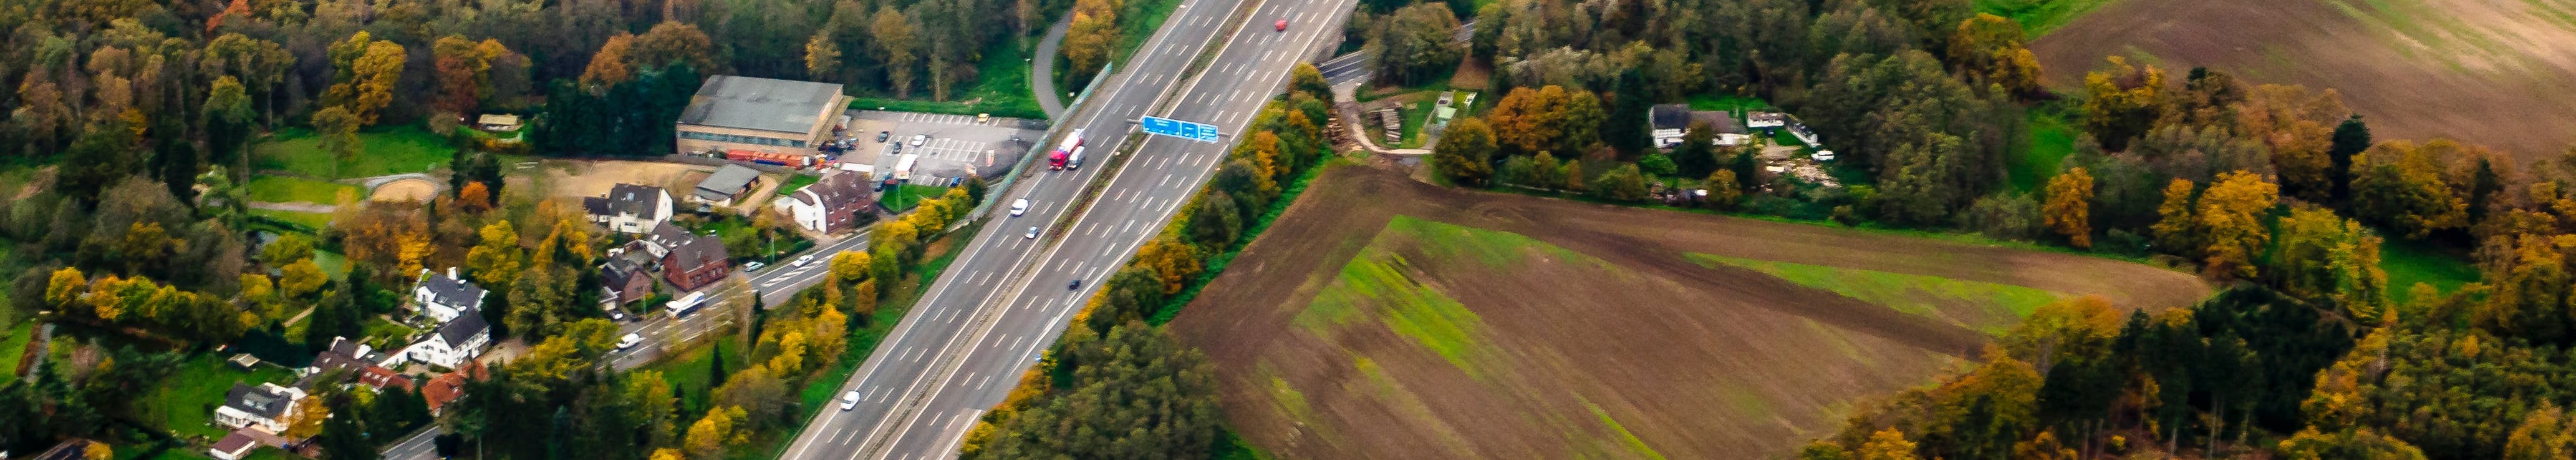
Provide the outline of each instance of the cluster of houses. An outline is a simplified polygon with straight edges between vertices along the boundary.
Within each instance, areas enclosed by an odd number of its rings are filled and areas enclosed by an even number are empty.
[[[480,373],[479,359],[492,344],[491,326],[482,313],[492,293],[451,269],[419,271],[404,307],[421,322],[435,327],[397,348],[382,350],[349,338],[338,338],[300,371],[298,382],[236,383],[213,413],[216,424],[233,431],[206,452],[218,460],[239,460],[261,446],[307,448],[284,436],[309,392],[321,386],[340,385],[418,389],[434,414],[459,396],[468,374]],[[617,307],[652,296],[658,280],[681,292],[701,290],[730,276],[735,267],[720,237],[695,234],[671,222],[685,202],[701,213],[734,206],[763,184],[759,170],[728,163],[678,196],[659,186],[619,183],[605,195],[583,198],[581,205],[591,222],[633,239],[609,250],[600,270],[603,308],[622,319]],[[851,231],[870,223],[878,209],[867,173],[826,168],[818,182],[770,201],[769,207],[804,232],[830,234]],[[400,369],[418,365],[446,371],[420,383]],[[517,119],[485,117],[477,124],[489,128],[517,125]],[[245,355],[235,359],[237,364],[252,365],[258,361]],[[77,453],[85,440],[64,443]]]

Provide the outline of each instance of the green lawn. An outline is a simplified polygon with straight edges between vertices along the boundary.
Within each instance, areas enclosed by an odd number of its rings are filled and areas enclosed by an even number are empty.
[[[307,226],[316,230],[322,229],[327,227],[331,218],[330,214],[274,210],[260,209],[250,209],[249,214]]]
[[[210,352],[195,355],[180,364],[179,370],[162,385],[142,397],[140,412],[144,423],[164,428],[179,436],[201,436],[219,438],[228,432],[213,423],[213,409],[223,404],[226,394],[236,382],[256,385],[264,382],[288,385],[294,381],[293,371],[270,364],[262,364],[247,372],[225,361],[226,356]]]
[[[350,271],[350,267],[346,261],[345,256],[339,253],[317,249],[315,253],[314,261],[332,280],[337,281],[344,280]]]
[[[338,193],[345,190],[355,194],[364,192],[356,186],[323,181],[281,176],[255,176],[246,187],[246,195],[249,200],[259,202],[298,202],[322,204],[333,204],[337,202]]]
[[[2045,35],[2083,15],[2108,4],[2114,0],[1972,0],[1972,5],[1978,12],[1998,15],[2013,19],[2021,23],[2028,38],[2035,39]]]
[[[34,328],[36,321],[22,321],[17,324],[8,328],[6,337],[0,337],[0,386],[12,381],[16,378],[15,372],[18,368],[21,356],[27,345],[32,339]]]
[[[2400,302],[2411,301],[2411,289],[2418,283],[2432,284],[2441,293],[2447,294],[2456,291],[2462,284],[2479,280],[2477,270],[2464,257],[2446,253],[2423,242],[2407,240],[2391,240],[2382,246],[2382,266],[2387,276],[2390,295]]]
[[[851,103],[850,108],[874,110],[881,108],[887,110],[964,115],[990,114],[994,116],[1045,120],[1045,114],[1033,96],[1029,83],[1030,60],[1029,51],[1019,45],[1020,40],[1010,39],[1001,41],[983,51],[978,67],[977,80],[968,83],[948,101],[929,101],[929,89],[926,84],[916,85],[913,99],[899,99],[888,97],[857,97]],[[1059,88],[1068,91],[1079,91],[1079,86],[1072,88]]]
[[[2014,191],[2026,193],[2035,191],[2056,174],[2063,160],[2073,153],[2076,130],[2070,121],[2062,115],[2050,113],[2044,110],[2032,110],[2027,114],[2026,137],[2022,141],[2021,156],[2007,158],[2007,183]]]
[[[819,181],[820,176],[803,174],[791,174],[781,186],[777,188],[776,194],[782,196],[787,195]]]
[[[319,137],[307,129],[287,129],[254,146],[253,166],[255,171],[277,170],[312,178],[324,179],[366,177],[394,174],[422,172],[450,163],[454,151],[443,138],[417,125],[370,128],[357,134],[364,149],[352,160],[343,164],[322,147]]]
[[[907,184],[902,184],[895,192],[886,194],[883,199],[887,208],[897,213],[908,211],[920,201],[926,198],[933,198],[945,193],[948,187],[943,187]]]
[[[407,344],[408,337],[417,332],[411,328],[379,317],[370,319],[364,326],[362,341],[379,349],[396,349]]]
[[[1414,104],[1407,104],[1405,109],[1399,109],[1402,124],[1401,141],[1396,144],[1394,148],[1415,148],[1422,147],[1426,140],[1421,132],[1428,124],[1430,119],[1436,112],[1434,102],[1423,102]]]
[[[709,336],[704,340],[713,344],[695,346],[641,367],[638,371],[648,370],[661,372],[664,380],[674,387],[676,394],[681,398],[684,411],[692,419],[704,413],[707,402],[705,398],[712,383],[712,361],[718,352],[724,354],[724,372],[729,374],[747,366],[749,361],[732,336]]]
[[[1728,95],[1699,94],[1690,96],[1686,101],[1690,109],[1696,111],[1717,111],[1721,110],[1733,112],[1750,111],[1776,111],[1767,101],[1752,97]]]

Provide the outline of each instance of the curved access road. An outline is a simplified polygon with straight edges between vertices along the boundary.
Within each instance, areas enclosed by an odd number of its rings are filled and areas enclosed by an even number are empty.
[[[1030,84],[1043,112],[1051,120],[1061,120],[1064,109],[1062,98],[1055,87],[1055,80],[1052,74],[1054,60],[1058,56],[1061,43],[1069,30],[1071,15],[1067,14],[1064,19],[1051,26],[1037,46],[1031,61]]]

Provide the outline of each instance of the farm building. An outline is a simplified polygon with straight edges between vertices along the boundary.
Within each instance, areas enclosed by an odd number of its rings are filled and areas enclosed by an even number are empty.
[[[827,137],[848,100],[839,84],[730,76],[715,76],[705,81],[676,122],[676,151],[686,154],[720,154],[737,151],[808,155]]]

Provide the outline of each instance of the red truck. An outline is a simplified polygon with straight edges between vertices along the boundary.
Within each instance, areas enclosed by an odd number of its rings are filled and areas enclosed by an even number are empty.
[[[1083,144],[1082,129],[1075,129],[1050,153],[1049,158],[1050,170],[1060,170],[1065,169],[1075,149],[1080,148]]]

